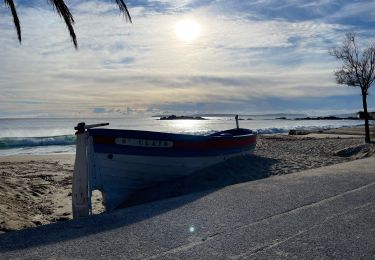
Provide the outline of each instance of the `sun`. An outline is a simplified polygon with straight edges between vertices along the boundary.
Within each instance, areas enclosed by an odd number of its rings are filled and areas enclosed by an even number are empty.
[[[191,42],[195,40],[199,35],[200,31],[200,27],[198,23],[193,20],[187,19],[185,20],[181,20],[176,23],[175,30],[178,39],[184,42]]]

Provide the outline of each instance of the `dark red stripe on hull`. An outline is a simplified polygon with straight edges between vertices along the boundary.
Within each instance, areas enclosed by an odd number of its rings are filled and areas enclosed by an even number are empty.
[[[226,149],[240,147],[255,144],[256,142],[256,136],[249,136],[251,137],[238,138],[234,137],[233,139],[229,140],[224,140],[219,138],[211,139],[206,141],[200,142],[196,142],[178,141],[174,142],[174,148],[181,149],[200,149],[198,150],[205,149]]]

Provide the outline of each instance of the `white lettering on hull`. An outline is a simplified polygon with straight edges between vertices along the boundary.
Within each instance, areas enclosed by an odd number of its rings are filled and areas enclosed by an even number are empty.
[[[173,143],[172,141],[160,140],[140,139],[128,138],[116,138],[115,141],[116,144],[121,145],[133,146],[140,147],[150,147],[165,148],[169,148],[173,147]]]

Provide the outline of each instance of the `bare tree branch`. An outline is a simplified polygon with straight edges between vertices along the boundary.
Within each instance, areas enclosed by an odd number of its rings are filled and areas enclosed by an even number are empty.
[[[343,62],[342,67],[334,74],[338,77],[336,81],[340,84],[343,84],[351,86],[359,86],[367,95],[368,91],[367,90],[373,81],[371,75],[374,75],[375,65],[375,60],[372,61],[374,53],[374,47],[370,47],[363,51],[362,56],[356,42],[356,33],[347,33],[344,41],[342,47],[333,48],[329,50],[330,55],[331,55]]]
[[[363,106],[365,117],[365,124],[366,142],[370,142],[369,128],[367,108],[367,102],[366,98],[369,93],[369,89],[372,85],[375,79],[375,43],[366,48],[361,51],[357,45],[356,40],[356,33],[347,33],[344,41],[341,47],[333,48],[329,50],[329,54],[342,62],[342,66],[334,73],[337,84],[346,85],[353,87],[359,87],[361,90]]]

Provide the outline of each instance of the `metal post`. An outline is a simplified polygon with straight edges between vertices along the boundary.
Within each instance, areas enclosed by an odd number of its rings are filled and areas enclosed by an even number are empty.
[[[235,116],[236,124],[237,129],[239,129],[238,115]]]

